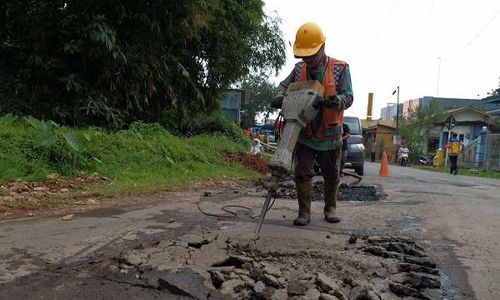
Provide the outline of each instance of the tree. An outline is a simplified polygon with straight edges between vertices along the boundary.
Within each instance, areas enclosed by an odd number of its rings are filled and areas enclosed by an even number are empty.
[[[442,108],[435,102],[431,101],[429,105],[425,107],[419,107],[415,112],[410,112],[409,116],[400,120],[400,133],[402,140],[406,141],[412,153],[414,158],[418,157],[422,154],[426,152],[430,133],[435,123],[443,121],[444,115]]]
[[[277,86],[269,82],[268,78],[264,76],[260,75],[253,75],[244,80],[240,87],[243,89],[249,90],[253,92],[250,102],[243,108],[247,114],[251,124],[244,124],[244,127],[250,127],[255,125],[255,117],[260,114],[264,114],[264,119],[267,121],[272,113],[276,111],[271,105],[273,97],[277,94],[278,90]]]
[[[500,117],[493,117],[491,121],[490,122],[489,127],[492,133],[496,133],[494,134],[500,133]]]
[[[270,72],[278,69],[285,63],[285,48],[279,18],[264,15],[262,0],[195,0],[173,1],[153,0],[149,1],[113,0],[66,1],[56,0],[3,0],[0,6],[0,113],[29,114],[42,119],[49,119],[66,124],[92,124],[118,128],[137,120],[160,121],[167,111],[174,119],[196,118],[200,113],[208,114],[218,107],[218,100],[222,91],[251,72]]]

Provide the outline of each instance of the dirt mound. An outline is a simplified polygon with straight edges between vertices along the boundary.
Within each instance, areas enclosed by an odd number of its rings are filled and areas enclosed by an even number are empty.
[[[243,165],[251,169],[261,173],[268,173],[269,169],[267,163],[263,159],[258,156],[256,156],[244,153],[234,152],[225,152],[223,158],[226,163],[238,163]]]
[[[53,173],[46,176],[44,180],[36,182],[30,182],[18,180],[6,183],[0,186],[0,213],[0,217],[14,214],[19,211],[32,210],[37,210],[52,205],[73,192],[79,191],[92,184],[110,184],[111,180],[96,173],[90,174],[83,174],[71,180],[67,179],[56,173]],[[49,201],[46,199],[52,199]]]

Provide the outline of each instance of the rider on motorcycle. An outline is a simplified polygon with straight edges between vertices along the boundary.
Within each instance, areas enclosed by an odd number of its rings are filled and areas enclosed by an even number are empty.
[[[409,155],[410,151],[406,145],[405,143],[402,143],[398,151],[398,160],[400,165],[403,166],[407,166],[409,163]]]

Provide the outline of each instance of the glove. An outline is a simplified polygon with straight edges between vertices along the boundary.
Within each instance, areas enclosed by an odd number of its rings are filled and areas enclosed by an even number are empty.
[[[277,109],[281,109],[282,107],[282,101],[283,103],[284,95],[282,94],[277,94],[273,99],[271,105],[273,108]]]
[[[325,107],[338,110],[342,110],[343,108],[343,104],[341,100],[337,95],[334,95],[326,99],[325,100],[323,104]]]

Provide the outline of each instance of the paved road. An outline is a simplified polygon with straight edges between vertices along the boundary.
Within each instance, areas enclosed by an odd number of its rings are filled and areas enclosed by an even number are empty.
[[[322,221],[322,204],[317,202],[313,203],[313,220],[309,227],[297,230],[314,235],[324,231],[334,234],[366,234],[407,236],[425,243],[442,270],[442,280],[446,299],[500,299],[500,181],[445,174],[391,166],[391,177],[378,177],[378,164],[366,163],[364,183],[380,185],[388,196],[383,201],[359,203],[340,203],[339,211],[344,221],[333,226]],[[262,202],[261,194],[254,193],[254,188],[249,187],[244,190],[225,192],[212,191],[212,197],[203,197],[200,191],[153,196],[157,203],[124,208],[104,208],[79,214],[71,221],[62,221],[60,217],[38,218],[0,222],[0,284],[0,299],[3,289],[10,294],[16,285],[23,286],[23,276],[35,276],[54,266],[66,266],[86,260],[90,257],[111,256],[121,249],[158,242],[159,236],[162,240],[182,235],[197,227],[202,226],[216,230],[252,230],[253,226],[247,226],[249,221],[218,221],[199,212],[197,204],[208,213],[220,214],[223,206],[228,204],[249,206],[257,213]],[[270,212],[261,235],[269,237],[279,235],[284,231],[279,228],[288,230],[295,215],[296,205],[293,201],[278,201]]]
[[[472,289],[477,299],[500,299],[500,180],[446,174],[391,166],[391,178],[369,177],[377,174],[379,164],[368,164],[367,181],[381,183],[391,199],[408,204],[402,213],[409,224],[409,229],[415,223],[416,230],[413,234],[416,238],[435,242],[437,249],[436,254],[441,257],[442,264],[455,274],[465,273],[465,281]],[[449,246],[451,251],[442,251]]]

